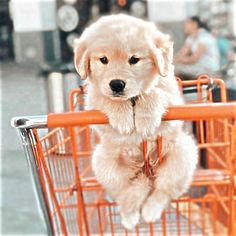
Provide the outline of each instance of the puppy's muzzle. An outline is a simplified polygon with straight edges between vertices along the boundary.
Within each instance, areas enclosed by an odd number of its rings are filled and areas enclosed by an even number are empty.
[[[118,80],[111,80],[109,84],[110,87],[113,93],[113,95],[117,96],[122,95],[126,84],[124,84],[126,83],[122,80],[116,79]]]

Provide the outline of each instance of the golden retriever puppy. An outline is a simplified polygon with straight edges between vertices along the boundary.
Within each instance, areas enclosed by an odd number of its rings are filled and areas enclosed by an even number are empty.
[[[101,139],[100,144],[96,146],[92,159],[93,170],[97,179],[120,206],[122,225],[131,230],[139,221],[141,215],[145,222],[152,222],[160,218],[162,212],[172,198],[177,198],[186,191],[191,181],[197,161],[197,148],[192,138],[184,132],[180,121],[160,121],[168,106],[183,104],[174,74],[174,68],[172,64],[173,44],[168,37],[157,30],[154,24],[123,14],[103,17],[86,29],[76,43],[75,52],[75,66],[82,79],[87,79],[88,85],[87,105],[89,109],[97,109],[105,113],[109,119],[109,125],[97,126]],[[155,176],[149,176],[143,172],[144,161],[142,147],[142,140],[148,140],[148,152],[150,156],[150,163],[157,163],[158,158],[155,154],[157,136],[163,136],[162,153],[164,159],[163,163],[154,167]]]

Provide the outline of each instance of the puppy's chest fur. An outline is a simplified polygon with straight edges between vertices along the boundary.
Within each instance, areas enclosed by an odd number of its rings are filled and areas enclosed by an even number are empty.
[[[144,158],[143,143],[142,143],[138,146],[139,145],[127,146],[121,147],[120,155],[119,157],[119,161],[121,165],[128,165],[133,166],[139,168],[143,166],[144,164]],[[157,149],[158,147],[155,141],[147,141],[147,155],[149,158],[149,164],[152,165],[157,161],[158,161],[159,157],[157,153]]]

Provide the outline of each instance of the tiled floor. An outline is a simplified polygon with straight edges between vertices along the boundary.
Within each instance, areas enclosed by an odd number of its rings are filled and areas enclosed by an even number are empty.
[[[1,208],[2,214],[2,230],[1,235],[19,235],[34,234],[46,235],[43,223],[38,212],[36,203],[25,157],[17,136],[17,133],[15,129],[11,128],[10,123],[11,118],[15,116],[28,115],[34,115],[47,114],[44,84],[44,80],[37,77],[38,69],[36,68],[25,68],[17,65],[14,63],[10,62],[1,65],[2,95],[2,133],[2,148],[1,153],[2,175],[2,186],[1,190],[2,196]]]

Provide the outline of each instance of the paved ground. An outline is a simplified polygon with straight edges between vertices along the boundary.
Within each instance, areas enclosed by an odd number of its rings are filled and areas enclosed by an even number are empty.
[[[2,73],[0,77],[2,81],[2,120],[2,143],[1,152],[2,156],[1,160],[2,172],[2,200],[1,204],[2,220],[2,231],[1,235],[15,235],[38,234],[45,235],[45,231],[37,209],[37,205],[35,199],[26,161],[24,154],[20,146],[16,131],[10,127],[10,119],[15,116],[26,115],[35,115],[46,114],[46,103],[44,85],[44,81],[36,76],[38,72],[36,68],[23,68],[11,62],[1,65]]]

